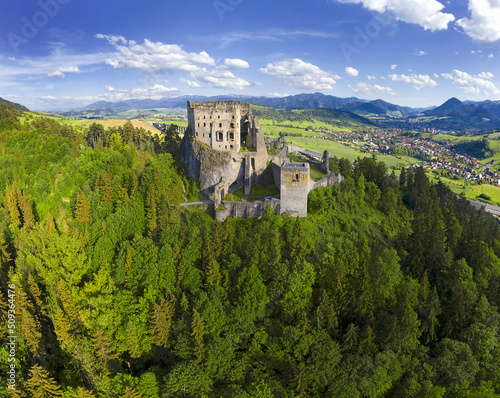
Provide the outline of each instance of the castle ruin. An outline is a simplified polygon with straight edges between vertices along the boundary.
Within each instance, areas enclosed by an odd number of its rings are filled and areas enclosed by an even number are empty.
[[[181,144],[181,158],[186,165],[188,177],[199,181],[202,193],[208,195],[214,202],[217,219],[221,221],[228,217],[245,217],[249,218],[260,217],[271,207],[278,214],[288,213],[294,216],[307,217],[307,199],[309,192],[317,186],[324,186],[340,183],[343,178],[339,175],[328,175],[322,184],[314,183],[310,177],[310,164],[290,162],[287,156],[288,147],[282,138],[273,143],[274,151],[269,149],[257,119],[253,114],[249,104],[237,101],[193,102],[187,101],[188,125]],[[243,188],[245,197],[250,194],[252,183],[264,183],[266,169],[272,174],[274,182],[280,190],[280,199],[270,198],[256,202],[236,202],[226,201],[226,195]],[[321,163],[327,167],[325,171],[328,174],[328,152]]]

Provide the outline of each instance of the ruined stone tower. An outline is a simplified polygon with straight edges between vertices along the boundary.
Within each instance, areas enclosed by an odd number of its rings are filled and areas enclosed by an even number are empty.
[[[188,128],[181,144],[181,157],[187,166],[188,176],[199,181],[202,191],[207,194],[217,203],[224,200],[226,194],[231,193],[243,187],[246,195],[250,193],[252,181],[257,181],[267,166],[268,157],[265,141],[257,119],[253,115],[249,104],[236,101],[221,101],[193,102],[187,101],[188,117]]]
[[[309,192],[311,188],[310,177],[310,167],[308,163],[286,162],[281,166],[280,187],[280,194],[281,200],[280,213],[289,212],[291,216],[306,217],[307,215],[307,201]]]

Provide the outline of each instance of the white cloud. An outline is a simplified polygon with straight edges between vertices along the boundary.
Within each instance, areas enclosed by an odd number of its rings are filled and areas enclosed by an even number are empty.
[[[433,87],[437,86],[437,82],[428,75],[416,75],[418,74],[407,75],[403,74],[399,75],[393,74],[388,77],[393,81],[397,82],[401,82],[409,84],[417,90],[419,90],[425,87]]]
[[[466,72],[460,71],[455,69],[452,73],[443,73],[442,76],[447,79],[451,80],[455,83],[459,85],[461,90],[466,93],[490,95],[493,94],[497,95],[500,94],[500,87],[490,80],[495,76],[490,72],[485,72],[475,75],[471,75]]]
[[[360,4],[372,11],[375,11],[380,13],[389,12],[398,20],[409,23],[417,24],[428,30],[434,31],[447,29],[449,23],[456,19],[452,14],[442,12],[444,5],[435,0],[336,0],[342,3]]]
[[[111,86],[106,86],[106,89],[110,92],[114,92],[115,90],[115,88]]]
[[[106,39],[116,50],[112,57],[107,59],[106,63],[110,65],[115,69],[121,69],[128,68],[140,70],[147,73],[159,73],[177,70],[191,72],[198,70],[202,67],[215,65],[215,60],[208,55],[205,51],[199,53],[191,52],[186,52],[181,46],[174,44],[167,44],[159,42],[153,42],[145,39],[143,43],[139,44],[134,41],[128,41],[124,38],[120,36],[112,36],[99,34],[94,37],[101,39]]]
[[[160,99],[173,93],[177,93],[180,91],[176,88],[166,87],[160,84],[156,84],[152,86],[145,88],[133,89],[131,92],[131,98],[148,99]]]
[[[266,95],[267,97],[274,98],[283,98],[289,96],[289,94],[272,93],[270,93]]]
[[[372,85],[365,83],[362,82],[358,83],[354,86],[349,85],[349,86],[355,93],[368,95],[375,94],[384,94],[395,95],[396,93],[394,92],[392,88],[378,85]]]
[[[425,51],[421,50],[416,50],[414,54],[418,56],[421,56],[429,54]]]
[[[233,68],[242,69],[249,68],[250,66],[247,61],[240,59],[229,59],[227,57],[224,61],[224,65],[229,68]]]
[[[214,88],[220,88],[241,90],[252,85],[248,81],[233,74],[229,68],[248,68],[249,64],[241,59],[224,59],[224,65],[217,66],[215,61],[205,50],[199,53],[187,52],[179,45],[154,42],[145,39],[143,43],[139,44],[134,41],[130,41],[120,36],[111,36],[99,34],[95,36],[100,39],[106,39],[116,50],[111,57],[105,61],[115,69],[122,69],[127,68],[139,70],[148,73],[162,73],[173,71],[189,72],[196,81],[185,79],[181,80],[192,88],[202,87],[198,81],[211,84]],[[212,65],[214,69],[208,69]]]
[[[500,18],[500,0],[469,0],[469,4],[468,7],[472,18],[463,18],[457,21],[457,25],[461,27],[469,37],[478,42],[491,43],[500,41],[500,26],[499,22]]]
[[[347,75],[351,77],[355,77],[359,75],[359,71],[352,67],[346,67],[345,70],[346,75]]]
[[[183,78],[179,79],[190,87],[193,88],[199,88],[202,86],[199,83],[188,79]]]
[[[488,58],[494,58],[494,53],[493,55],[492,53],[488,55]]]
[[[396,64],[392,64],[390,67],[391,70],[395,70],[397,67],[397,65]]]
[[[72,66],[70,67],[65,67],[59,68],[53,72],[47,73],[47,76],[51,77],[64,78],[66,75],[66,73],[79,73],[80,69],[76,66]]]
[[[299,59],[290,59],[274,63],[270,63],[264,68],[259,69],[259,71],[272,77],[288,85],[288,86],[310,91],[317,91],[333,89],[333,86],[340,77],[332,74],[332,73],[321,70],[318,66],[303,61]]]
[[[368,75],[367,74],[367,79],[370,80],[375,80],[378,78],[376,76]]]
[[[194,78],[210,84],[216,88],[232,89],[241,90],[247,87],[251,86],[251,83],[241,78],[236,76],[229,70],[225,67],[220,67],[210,70],[203,68],[191,74]]]

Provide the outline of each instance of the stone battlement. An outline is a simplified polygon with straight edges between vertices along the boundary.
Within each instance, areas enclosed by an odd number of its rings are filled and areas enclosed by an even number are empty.
[[[203,110],[226,111],[231,111],[237,109],[248,111],[250,110],[250,104],[239,101],[197,101],[195,102],[187,101],[188,110],[191,109]]]

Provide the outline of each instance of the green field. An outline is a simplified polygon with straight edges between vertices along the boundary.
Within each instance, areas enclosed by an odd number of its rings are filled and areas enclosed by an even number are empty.
[[[318,135],[311,131],[305,131],[306,127],[313,130],[319,130],[323,128],[327,129],[350,132],[354,129],[344,126],[340,126],[334,123],[328,123],[316,120],[288,121],[290,120],[282,122],[277,125],[276,122],[270,119],[259,118],[259,122],[264,132],[268,129],[272,130],[285,131],[288,127],[282,127],[285,126],[293,126],[294,130],[300,130],[307,133],[303,135]]]
[[[438,178],[451,189],[454,193],[459,194],[465,194],[465,198],[476,200],[482,200],[478,196],[482,194],[489,196],[491,200],[489,203],[500,206],[500,187],[489,184],[473,185],[467,185],[464,190],[463,180],[455,180],[442,177]],[[433,181],[437,181],[439,179],[433,174],[429,174],[429,178]]]
[[[300,134],[301,136],[318,137],[321,135],[313,131],[307,131],[304,129],[299,128],[285,127],[268,125],[264,125],[260,124],[264,134],[265,135],[273,137],[279,137],[280,132],[291,134]],[[296,137],[287,137],[288,141]]]
[[[354,148],[342,144],[334,141],[315,138],[299,137],[290,137],[287,141],[292,143],[295,145],[321,153],[325,150],[328,150],[330,155],[340,158],[346,158],[352,162],[358,158],[370,157],[373,154],[360,152]],[[419,163],[418,159],[407,156],[401,156],[400,158],[390,155],[377,155],[377,159],[385,162],[388,167],[399,168],[407,164]]]

